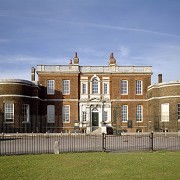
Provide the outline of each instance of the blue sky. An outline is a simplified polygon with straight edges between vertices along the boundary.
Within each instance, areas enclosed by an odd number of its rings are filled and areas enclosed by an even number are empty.
[[[163,73],[163,81],[180,80],[180,0],[0,0],[0,78],[17,78],[30,80],[31,75],[30,72],[32,67],[38,64],[69,64],[69,59],[73,58],[75,52],[77,52],[80,59],[80,65],[107,65],[110,53],[113,52],[119,66],[127,66],[132,65],[137,66],[146,65],[153,66],[153,70],[152,83],[156,83],[158,74]]]

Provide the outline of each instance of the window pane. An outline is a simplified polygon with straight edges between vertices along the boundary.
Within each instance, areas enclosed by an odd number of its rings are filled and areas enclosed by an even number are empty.
[[[177,106],[177,119],[180,120],[180,103],[178,103]]]
[[[47,122],[50,123],[54,123],[55,121],[55,106],[53,105],[48,105],[47,108]]]
[[[70,106],[63,106],[63,122],[69,122],[70,120]]]
[[[138,80],[136,82],[136,94],[142,94],[142,81]]]
[[[142,105],[138,105],[136,108],[136,121],[142,121],[143,115],[143,109]]]
[[[166,122],[170,121],[169,120],[169,103],[164,103],[166,104],[161,104],[161,121]]]
[[[128,81],[126,80],[122,80],[121,83],[121,94],[128,94]]]
[[[92,82],[92,94],[98,94],[98,81],[95,77]]]
[[[69,94],[70,92],[70,88],[69,84],[70,84],[69,80],[63,80],[63,94]]]
[[[84,82],[82,85],[82,94],[86,94],[86,84]]]
[[[83,119],[82,117],[83,121],[86,121],[86,112],[84,110],[82,113]]]
[[[23,103],[22,108],[23,122],[29,122],[29,115],[30,111],[29,104],[24,104]]]
[[[4,109],[5,107],[4,112],[4,114],[5,122],[13,122],[14,120],[14,104],[10,103],[6,103]]]
[[[54,80],[48,80],[47,83],[47,94],[54,94]]]
[[[128,118],[128,106],[127,105],[123,105],[121,110],[122,120],[123,122],[127,122]]]
[[[108,83],[104,83],[104,94],[108,94]]]
[[[108,119],[108,112],[106,111],[104,111],[104,121],[107,121]]]

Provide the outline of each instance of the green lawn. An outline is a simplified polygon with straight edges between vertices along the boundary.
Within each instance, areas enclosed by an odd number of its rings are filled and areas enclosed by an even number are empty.
[[[45,180],[64,179],[91,179],[95,180],[106,179],[110,180],[111,179],[141,179],[145,180],[150,179],[171,179],[173,180],[180,179],[180,152],[158,152],[150,153],[152,152],[122,153],[102,153],[66,153],[58,155],[32,155],[10,156],[0,156],[0,179],[10,179],[14,180],[19,179],[34,179],[32,180],[41,179]]]

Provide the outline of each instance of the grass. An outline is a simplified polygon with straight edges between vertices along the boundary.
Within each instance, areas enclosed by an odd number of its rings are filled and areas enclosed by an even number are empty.
[[[88,180],[115,179],[129,179],[164,179],[173,180],[180,179],[180,152],[158,152],[150,153],[152,152],[122,153],[96,153],[67,153],[56,155],[51,154],[47,155],[33,155],[11,156],[0,156],[0,180],[7,179],[13,180],[20,179],[34,179],[32,180],[38,179],[49,180],[64,179],[62,180],[71,179],[75,180],[78,179]]]

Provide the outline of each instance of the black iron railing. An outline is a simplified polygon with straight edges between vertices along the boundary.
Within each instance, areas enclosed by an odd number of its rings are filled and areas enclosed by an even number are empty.
[[[103,134],[99,135],[74,133],[43,133],[45,134],[32,133],[22,134],[24,133],[7,134],[3,134],[5,133],[0,134],[0,155],[33,154],[53,153],[74,152],[100,151],[120,151],[124,152],[129,151],[145,151],[168,150],[180,150],[180,133],[176,132],[177,133],[155,133],[122,133],[119,135],[109,135]]]

